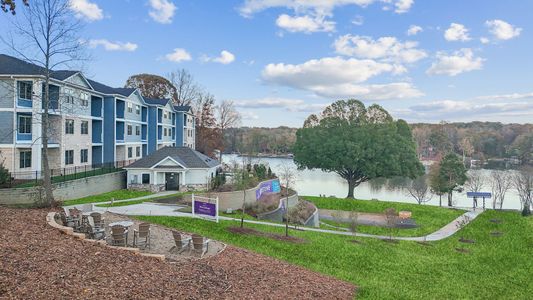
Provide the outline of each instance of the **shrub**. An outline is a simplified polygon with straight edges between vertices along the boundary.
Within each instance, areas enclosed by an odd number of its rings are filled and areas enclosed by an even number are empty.
[[[316,208],[313,203],[304,200],[300,200],[295,206],[289,209],[288,216],[290,223],[295,224],[304,225],[306,220],[315,212]]]
[[[9,182],[10,180],[10,174],[7,168],[4,167],[4,163],[3,160],[0,164],[0,185],[3,185]]]
[[[523,217],[529,216],[531,215],[531,211],[529,205],[525,205],[521,213]]]

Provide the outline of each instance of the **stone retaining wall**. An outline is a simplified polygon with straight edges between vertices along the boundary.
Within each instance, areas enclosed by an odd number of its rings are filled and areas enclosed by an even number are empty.
[[[126,188],[126,171],[111,173],[79,179],[53,184],[53,189],[54,198],[58,201],[62,201],[80,198],[104,193]],[[0,189],[0,204],[7,205],[31,205],[38,201],[44,197],[44,192],[41,187],[31,187],[27,188],[22,188]]]

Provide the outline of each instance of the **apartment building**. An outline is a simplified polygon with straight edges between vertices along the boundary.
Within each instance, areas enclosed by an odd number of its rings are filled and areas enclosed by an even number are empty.
[[[52,169],[61,169],[73,167],[86,167],[119,161],[139,159],[165,146],[187,146],[194,149],[194,117],[189,107],[174,107],[168,99],[145,99],[137,89],[125,88],[114,88],[86,78],[82,73],[77,71],[62,70],[52,72],[49,88],[50,92],[49,115],[49,164]],[[44,84],[43,68],[7,55],[0,54],[0,160],[9,171],[23,176],[27,172],[29,179],[42,169],[42,123]]]

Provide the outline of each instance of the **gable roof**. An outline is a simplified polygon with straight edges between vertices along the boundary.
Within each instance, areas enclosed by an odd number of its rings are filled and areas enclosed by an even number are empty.
[[[182,112],[187,112],[191,111],[191,106],[189,105],[183,105],[181,106],[175,105],[173,106],[175,111]]]
[[[164,147],[145,157],[127,166],[126,169],[133,168],[151,168],[168,157],[171,158],[186,168],[212,168],[220,165],[219,161],[211,158],[199,152],[188,147]]]
[[[164,99],[148,98],[145,97],[144,99],[147,104],[152,105],[165,106],[171,100],[167,99]]]
[[[36,75],[34,76],[44,75],[45,72],[45,68],[8,55],[0,54],[0,74],[9,75]],[[80,71],[62,70],[58,70],[56,71],[52,71],[51,76],[53,78],[62,81],[66,79],[79,72]]]
[[[93,90],[95,90],[104,94],[116,94],[128,97],[137,89],[133,88],[114,88],[101,83],[93,80],[88,79],[89,84],[95,89]]]

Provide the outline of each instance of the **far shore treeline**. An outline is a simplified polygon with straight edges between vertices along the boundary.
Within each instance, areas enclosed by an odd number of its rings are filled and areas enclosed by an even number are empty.
[[[496,122],[473,122],[450,123],[442,122],[438,124],[418,123],[409,124],[412,130],[413,137],[417,145],[417,151],[420,159],[438,159],[441,154],[453,151],[459,155],[484,162],[492,159],[515,158],[522,164],[533,164],[533,124],[504,124]],[[296,140],[296,132],[298,128],[282,126],[276,128],[258,127],[249,127],[231,128],[226,131],[224,139],[226,153],[233,152],[255,154],[277,154],[282,155],[292,153],[292,148]]]

